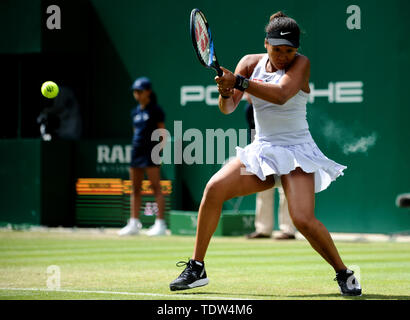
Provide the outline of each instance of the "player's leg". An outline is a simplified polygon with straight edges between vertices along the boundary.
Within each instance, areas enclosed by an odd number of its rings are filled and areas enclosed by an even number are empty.
[[[257,176],[246,173],[244,165],[238,159],[234,159],[219,170],[208,182],[204,191],[198,214],[198,220],[196,238],[193,256],[193,260],[203,261],[211,238],[217,227],[224,201],[235,197],[248,195],[265,190],[274,186],[274,177],[269,175],[265,181],[260,180]]]
[[[170,290],[183,290],[203,286],[209,283],[205,269],[204,258],[211,238],[216,229],[221,213],[223,202],[235,197],[248,195],[257,192],[263,191],[274,186],[274,178],[270,175],[264,182],[254,175],[246,174],[243,166],[239,159],[235,159],[230,162],[220,169],[209,181],[204,191],[198,214],[198,220],[196,237],[194,251],[192,259],[185,263],[186,267],[179,277],[170,284]]]
[[[317,220],[314,214],[315,199],[314,192],[314,174],[305,172],[298,168],[286,175],[282,176],[282,183],[288,202],[289,212],[296,228],[302,233],[312,246],[336,271],[346,269],[330,236],[329,232],[321,222]]]
[[[156,218],[155,223],[150,229],[147,233],[147,235],[152,236],[164,235],[166,232],[166,225],[164,217],[165,205],[165,199],[162,192],[160,182],[160,167],[156,166],[154,167],[147,167],[146,170],[149,181],[150,180],[153,191],[158,208],[158,214]]]
[[[299,167],[287,175],[282,176],[282,183],[288,202],[289,212],[295,226],[305,237],[316,251],[333,267],[336,272],[336,279],[339,285],[342,295],[361,295],[361,287],[357,280],[354,276],[352,271],[347,269],[343,262],[329,233],[325,226],[318,220],[314,217],[314,204],[315,200],[314,193],[314,173],[304,173]]]

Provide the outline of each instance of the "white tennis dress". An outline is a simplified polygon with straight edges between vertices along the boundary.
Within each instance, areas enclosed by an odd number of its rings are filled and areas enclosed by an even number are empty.
[[[326,157],[319,149],[311,136],[306,118],[306,106],[309,95],[301,90],[283,105],[277,105],[250,95],[253,104],[255,124],[255,138],[253,142],[244,148],[236,147],[237,156],[245,166],[247,171],[254,174],[264,181],[268,175],[274,175],[276,183],[280,181],[279,177],[299,167],[305,172],[314,173],[315,181],[315,193],[325,190],[338,176],[343,175],[343,170],[348,167],[339,164]],[[259,62],[252,73],[251,80],[277,84],[285,74],[285,70],[278,70],[273,73],[266,72],[266,65],[268,58],[267,53]]]

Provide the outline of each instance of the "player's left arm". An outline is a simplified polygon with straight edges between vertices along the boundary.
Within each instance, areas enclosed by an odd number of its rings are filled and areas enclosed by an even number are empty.
[[[232,72],[222,67],[220,68],[224,71],[222,76],[216,76],[215,80],[218,86],[218,90],[220,94],[219,101],[219,107],[222,113],[229,114],[233,112],[236,108],[241,100],[243,96],[244,92],[233,88],[235,84],[236,80],[235,76]],[[239,62],[235,69],[235,74],[238,74],[244,77],[249,78],[252,74],[253,70],[262,56],[264,54],[251,54],[243,57]],[[230,98],[223,98],[223,96],[228,97]]]
[[[278,84],[265,83],[263,82],[249,81],[249,86],[246,91],[246,92],[259,98],[279,105],[283,105],[291,98],[296,95],[299,91],[305,87],[309,80],[310,74],[310,62],[308,58],[302,55],[298,55],[289,69]]]

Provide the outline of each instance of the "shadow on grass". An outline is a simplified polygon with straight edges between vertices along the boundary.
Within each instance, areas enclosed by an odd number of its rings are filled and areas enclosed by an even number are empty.
[[[338,293],[321,294],[301,295],[285,295],[263,294],[249,294],[221,292],[178,292],[177,295],[220,295],[236,297],[240,298],[243,297],[268,298],[293,298],[298,298],[317,299],[326,298],[331,300],[337,298],[343,298],[347,300],[406,300],[410,300],[410,296],[402,295],[392,295],[370,294],[364,294],[361,296],[342,296]]]

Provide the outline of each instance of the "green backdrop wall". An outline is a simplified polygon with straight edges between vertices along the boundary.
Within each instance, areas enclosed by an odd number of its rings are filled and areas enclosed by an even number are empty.
[[[308,106],[308,120],[313,137],[323,152],[330,158],[347,166],[345,175],[332,184],[329,189],[317,195],[316,214],[331,231],[362,232],[395,232],[410,229],[410,212],[395,207],[396,195],[410,191],[409,156],[410,131],[407,124],[410,114],[407,76],[410,71],[410,48],[407,39],[410,23],[407,17],[410,7],[408,0],[376,0],[372,1],[358,0],[353,3],[360,8],[360,29],[349,30],[347,21],[351,15],[346,12],[352,1],[289,0],[284,3],[268,1],[173,1],[92,0],[88,1],[52,1],[62,7],[63,42],[56,31],[42,29],[42,53],[56,52],[65,53],[71,48],[80,48],[87,59],[87,81],[82,80],[87,93],[85,117],[88,125],[88,138],[109,139],[115,138],[128,139],[131,133],[129,114],[134,102],[128,87],[137,76],[145,75],[151,77],[160,102],[166,112],[166,126],[172,135],[175,121],[182,121],[183,129],[196,128],[205,133],[206,129],[247,128],[244,111],[244,101],[232,115],[222,115],[214,104],[216,96],[212,71],[204,69],[197,61],[192,48],[189,32],[189,13],[194,6],[205,12],[213,31],[216,49],[221,64],[232,70],[243,54],[264,52],[264,27],[272,13],[282,10],[297,20],[303,31],[300,52],[308,56],[311,62],[311,100]],[[185,201],[180,205],[185,209],[195,210],[199,204],[205,183],[221,165],[198,164],[184,165],[177,171]],[[199,101],[184,101],[183,90],[198,90],[205,95]],[[247,210],[255,205],[253,197],[242,204]],[[44,8],[51,1],[42,1],[42,22],[45,18]]]

